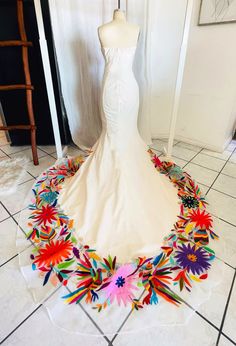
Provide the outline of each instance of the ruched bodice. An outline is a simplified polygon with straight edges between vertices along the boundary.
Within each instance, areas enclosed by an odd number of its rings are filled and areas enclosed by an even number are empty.
[[[121,137],[128,140],[130,135],[138,136],[137,125],[137,121],[139,102],[139,88],[133,72],[133,63],[136,47],[120,48],[111,48],[103,47],[102,49],[105,59],[105,65],[102,90],[102,113],[103,125],[106,129],[109,136],[115,135],[114,141],[118,141],[117,145],[119,146],[119,142],[121,141]]]
[[[76,234],[82,243],[91,245],[103,256],[119,254],[119,262],[128,262],[138,256],[154,255],[161,244],[164,236],[173,226],[179,211],[175,188],[169,184],[168,180],[156,171],[147,152],[148,148],[140,136],[137,125],[137,121],[139,106],[139,88],[133,70],[133,65],[136,47],[118,48],[108,48],[103,46],[102,50],[105,61],[105,66],[102,86],[101,109],[101,114],[103,126],[101,136],[92,148],[92,153],[77,173],[73,177],[66,180],[59,197],[59,202],[62,208],[75,222]]]

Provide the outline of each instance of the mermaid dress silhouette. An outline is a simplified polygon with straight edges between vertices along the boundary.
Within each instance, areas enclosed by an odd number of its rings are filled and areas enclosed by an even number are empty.
[[[66,180],[58,200],[61,207],[68,216],[74,220],[75,234],[83,244],[88,244],[104,256],[118,256],[120,263],[128,262],[138,256],[153,256],[162,243],[163,237],[173,226],[179,213],[179,208],[176,190],[165,177],[159,174],[151,161],[148,152],[148,147],[140,137],[137,125],[137,121],[139,106],[139,88],[133,72],[133,62],[137,46],[123,48],[111,48],[101,47],[105,60],[105,65],[102,88],[101,106],[102,112],[102,133],[93,147],[92,152],[80,169],[74,176]]]

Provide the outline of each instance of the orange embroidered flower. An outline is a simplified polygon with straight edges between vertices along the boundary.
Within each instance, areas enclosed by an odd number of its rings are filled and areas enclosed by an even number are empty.
[[[58,264],[63,261],[62,260],[70,257],[73,245],[72,245],[71,241],[67,240],[68,241],[62,240],[58,240],[54,242],[52,241],[45,246],[45,247],[39,250],[39,255],[35,257],[35,259],[34,263],[38,263],[38,266],[45,266],[49,267],[51,265],[53,266]]]

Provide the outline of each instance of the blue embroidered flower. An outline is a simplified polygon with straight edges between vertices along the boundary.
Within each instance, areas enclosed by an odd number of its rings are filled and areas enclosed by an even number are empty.
[[[173,166],[172,166],[169,172],[169,176],[173,179],[178,180],[182,178],[183,176],[183,172],[181,168],[179,166],[175,165]]]
[[[121,276],[120,275],[117,279],[115,284],[119,287],[117,288],[123,287],[125,283],[125,278],[124,278]]]
[[[56,200],[58,195],[57,192],[46,192],[41,195],[42,200],[46,202],[47,203],[51,204],[52,203]]]

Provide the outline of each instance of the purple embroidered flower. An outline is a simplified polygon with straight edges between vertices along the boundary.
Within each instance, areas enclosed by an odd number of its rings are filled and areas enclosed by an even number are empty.
[[[211,265],[209,262],[209,254],[201,248],[197,248],[194,244],[191,248],[191,246],[189,243],[187,247],[184,243],[181,248],[181,245],[176,252],[177,253],[176,258],[177,263],[184,269],[186,268],[189,273],[190,271],[194,274],[198,274],[198,275],[205,271],[209,269]]]

